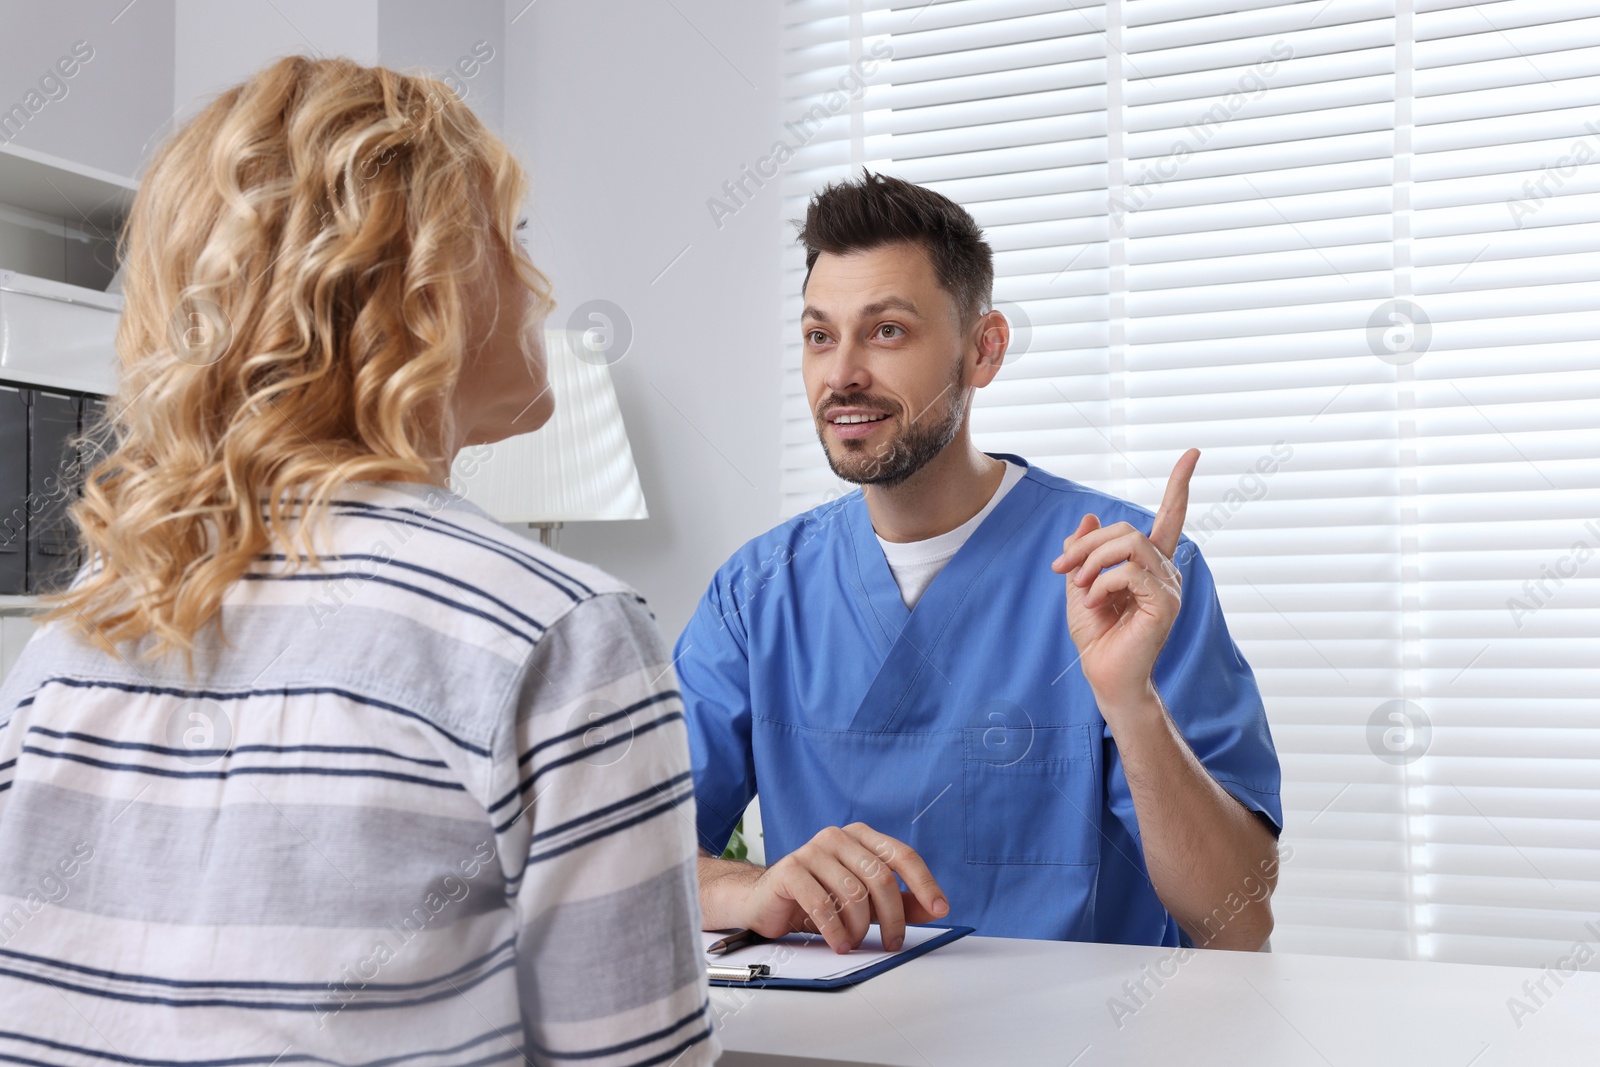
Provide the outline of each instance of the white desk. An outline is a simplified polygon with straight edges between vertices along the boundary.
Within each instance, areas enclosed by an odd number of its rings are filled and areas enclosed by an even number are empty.
[[[1600,1065],[1600,973],[1578,973],[1558,988],[1547,978],[1552,995],[1517,1027],[1506,1004],[1542,972],[1528,969],[1260,953],[1198,952],[1176,965],[1170,949],[968,937],[857,986],[832,992],[714,988],[710,999],[728,1067],[836,1067],[846,1064],[946,1067],[995,1064],[1094,1067],[1106,1064],[1357,1067],[1493,1067],[1510,1064]],[[1133,1008],[1122,983],[1175,969],[1161,987],[1147,977],[1149,995],[1134,1013],[1115,1021],[1107,1001],[1115,995]]]

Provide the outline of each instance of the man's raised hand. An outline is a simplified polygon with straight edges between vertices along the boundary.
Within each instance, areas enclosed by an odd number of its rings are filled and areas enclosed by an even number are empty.
[[[1103,710],[1135,702],[1151,687],[1153,667],[1181,606],[1181,577],[1172,560],[1181,537],[1188,504],[1189,484],[1201,453],[1191,448],[1177,461],[1148,536],[1126,522],[1102,528],[1097,515],[1086,515],[1075,532],[1064,541],[1062,554],[1051,564],[1056,573],[1066,575],[1066,608],[1070,634],[1080,654],[1083,672]]]

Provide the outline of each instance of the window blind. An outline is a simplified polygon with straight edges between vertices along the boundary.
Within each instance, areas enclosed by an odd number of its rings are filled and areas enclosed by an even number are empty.
[[[995,384],[977,394],[972,423],[980,448],[1019,453],[1049,470],[1153,508],[1182,449],[1202,447],[1187,529],[1211,564],[1235,638],[1258,675],[1283,766],[1286,861],[1276,901],[1276,950],[1546,966],[1587,942],[1599,967],[1600,837],[1600,306],[1600,3],[1595,0],[1135,0],[1128,2],[798,0],[785,6],[785,111],[816,120],[784,172],[785,217],[798,218],[813,191],[866,165],[934,188],[969,208],[996,252],[996,301],[1017,329],[1013,354]],[[843,490],[821,458],[799,376],[802,257],[787,230],[782,501],[791,514]]]

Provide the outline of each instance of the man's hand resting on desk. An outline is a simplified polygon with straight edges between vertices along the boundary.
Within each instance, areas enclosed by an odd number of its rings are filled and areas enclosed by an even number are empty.
[[[862,943],[872,922],[878,923],[885,947],[897,951],[902,945],[905,925],[933,921],[947,915],[950,908],[933,876],[919,855],[907,845],[858,822],[846,827],[826,827],[806,844],[769,867],[711,857],[702,849],[699,865],[701,903],[706,930],[745,928],[771,938],[795,931],[818,932],[836,952],[845,953]],[[901,890],[896,874],[910,890]]]

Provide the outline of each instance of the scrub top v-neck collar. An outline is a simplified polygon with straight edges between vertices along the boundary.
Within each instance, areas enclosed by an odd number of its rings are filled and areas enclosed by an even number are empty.
[[[1000,501],[925,590],[915,609],[907,609],[872,526],[864,497],[857,497],[845,511],[862,593],[874,623],[882,665],[873,688],[908,669],[915,674],[932,669],[939,647],[968,597],[1009,540],[1043,502],[1034,470],[1020,457],[996,453],[991,458],[1007,460],[1025,468],[1022,480]],[[892,708],[881,724],[890,726],[898,716]],[[1042,571],[1049,561],[1039,562]]]
[[[929,585],[982,523],[1026,473],[1026,467],[1007,461],[1001,461],[1003,466],[1001,482],[976,514],[951,530],[915,541],[901,542],[888,541],[878,534],[877,540],[907,607],[914,608]]]

